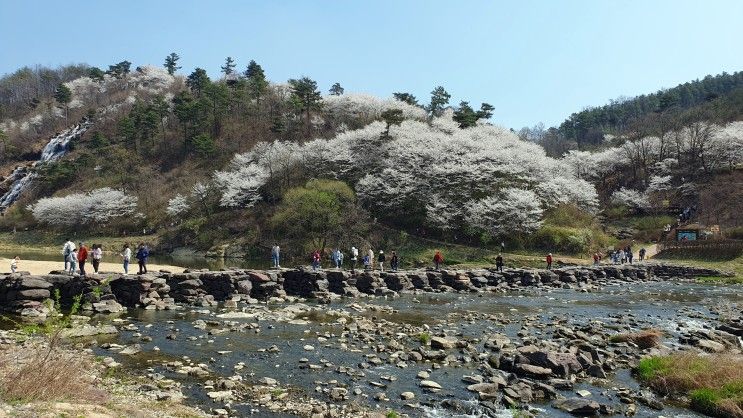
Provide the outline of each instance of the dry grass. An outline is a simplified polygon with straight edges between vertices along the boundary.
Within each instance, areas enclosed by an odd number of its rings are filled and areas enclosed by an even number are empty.
[[[97,388],[93,360],[88,356],[59,347],[36,341],[22,345],[15,344],[0,350],[0,398],[6,401],[17,402],[75,400],[101,403],[107,400],[106,393]]]
[[[670,395],[679,394],[688,395],[691,400],[691,408],[703,413],[722,417],[743,418],[743,356],[726,354],[714,355],[698,355],[694,353],[680,353],[667,356],[647,358],[641,361],[636,370],[639,378],[660,393]]]
[[[655,329],[648,329],[633,333],[624,333],[613,336],[610,339],[611,342],[632,342],[642,349],[652,348],[660,345],[661,339],[663,335],[662,331]]]

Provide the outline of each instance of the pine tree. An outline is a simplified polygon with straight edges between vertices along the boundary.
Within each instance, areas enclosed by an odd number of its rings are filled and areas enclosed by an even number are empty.
[[[54,97],[57,103],[65,107],[65,118],[68,119],[69,113],[69,104],[72,99],[72,93],[70,89],[62,83],[60,83],[57,88],[54,94]]]
[[[395,92],[397,93],[393,93],[394,98],[399,101],[401,101],[414,106],[420,106],[415,96],[409,93],[401,92]]]
[[[104,81],[104,77],[105,73],[99,68],[95,67],[91,67],[88,75],[93,81],[100,82]]]
[[[313,110],[319,110],[321,107],[322,94],[317,90],[317,83],[313,80],[307,77],[303,77],[300,79],[291,79],[288,81],[292,89],[292,102],[297,111],[305,113],[307,128],[307,134],[310,135],[311,131],[311,116],[310,112]]]
[[[404,121],[403,112],[401,109],[389,109],[384,111],[381,115],[382,119],[386,122],[386,128],[382,135],[382,138],[388,138],[389,136],[390,127],[393,125],[399,125]]]
[[[130,71],[131,62],[127,61],[123,61],[113,65],[110,65],[108,71],[105,73],[111,75],[116,78],[119,79],[127,75]]]
[[[343,94],[344,93],[344,89],[340,84],[336,82],[336,83],[332,85],[329,91],[331,95],[339,96]]]
[[[226,76],[232,75],[236,66],[235,62],[232,57],[228,56],[225,60],[225,64],[221,67],[221,72]]]
[[[201,93],[206,86],[211,82],[205,70],[201,68],[197,68],[187,77],[186,84],[197,97],[201,95]]]
[[[166,56],[164,66],[167,70],[170,75],[173,75],[177,70],[183,68],[176,65],[180,57],[177,53],[173,52]]]
[[[441,86],[437,86],[431,93],[431,99],[430,104],[426,107],[429,113],[431,118],[438,116],[442,113],[444,108],[449,102],[451,95]]]
[[[249,98],[256,100],[256,104],[260,104],[260,99],[267,89],[268,85],[268,81],[266,79],[264,71],[260,65],[253,60],[251,60],[244,74],[248,81]]]

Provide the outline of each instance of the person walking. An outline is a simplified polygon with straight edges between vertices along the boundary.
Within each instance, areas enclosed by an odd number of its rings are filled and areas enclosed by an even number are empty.
[[[17,256],[13,258],[10,265],[11,273],[11,274],[15,274],[17,272],[19,260],[21,259]]]
[[[369,255],[368,254],[363,257],[364,272],[365,271],[369,271],[371,268],[371,263]]]
[[[338,251],[336,260],[337,262],[337,268],[340,269],[341,269],[343,264],[344,258],[345,257],[343,252],[339,249],[336,251]]]
[[[499,253],[495,260],[496,264],[496,271],[499,272],[503,272],[503,264],[504,266],[503,258],[501,253]]]
[[[355,269],[358,258],[359,255],[358,250],[356,247],[352,246],[351,249],[351,264],[352,262],[351,273],[355,273]]]
[[[600,263],[600,257],[597,251],[593,255],[593,262],[594,266],[598,266]]]
[[[140,243],[136,255],[137,260],[138,258],[139,274],[147,274],[147,262],[149,255],[149,250],[144,243]]]
[[[645,258],[646,253],[646,249],[645,248],[641,248],[639,252],[639,261],[641,261],[642,262]]]
[[[438,271],[443,263],[444,259],[440,251],[441,250],[436,250],[433,259],[435,267],[435,270]]]
[[[271,250],[272,267],[276,269],[280,268],[280,251],[281,251],[279,246],[276,242]]]
[[[391,259],[390,263],[391,269],[394,273],[398,271],[399,263],[399,259],[397,253],[396,255],[396,251],[392,251]]]
[[[319,250],[315,250],[312,254],[312,267],[314,271],[318,270],[320,266],[320,262],[321,258]]]
[[[78,256],[77,256],[79,267],[79,271],[81,276],[86,276],[85,269],[85,264],[88,258],[88,249],[83,242],[79,242],[79,247]]]
[[[369,248],[368,253],[369,264],[369,268],[373,270],[374,268],[374,264],[375,256],[374,252],[372,248]]]
[[[548,253],[549,254],[546,257],[547,270],[551,270],[553,261],[553,257],[551,253]]]
[[[95,273],[98,274],[99,270],[100,263],[102,259],[102,246],[99,244],[95,244],[94,246],[93,244],[92,259],[92,263],[94,270]]]
[[[628,263],[632,264],[633,260],[633,254],[631,245],[628,245],[625,250],[628,262]]]
[[[74,275],[76,271],[77,268],[78,252],[76,248],[73,248],[68,257],[69,269],[68,271],[70,275]]]
[[[123,263],[124,274],[128,274],[128,268],[130,263],[132,252],[129,246],[129,244],[125,244],[123,248],[122,253],[120,253],[121,257],[122,257]]]
[[[384,272],[384,264],[386,260],[386,258],[384,252],[385,251],[380,250],[378,255],[377,260],[379,266],[379,270],[382,272]]]
[[[74,243],[68,238],[66,238],[66,242],[63,246],[64,266],[65,271],[69,270],[68,269],[69,257],[71,252],[76,248]]]
[[[626,254],[623,248],[619,251],[619,255],[620,263],[623,264],[626,262]]]

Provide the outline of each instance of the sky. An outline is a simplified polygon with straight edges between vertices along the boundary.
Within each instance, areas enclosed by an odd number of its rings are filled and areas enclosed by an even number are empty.
[[[349,92],[364,92],[388,98],[394,92],[410,92],[426,102],[435,86],[443,85],[452,96],[452,105],[464,99],[477,106],[486,101],[495,107],[493,123],[516,129],[542,122],[548,126],[557,125],[572,113],[589,106],[599,106],[619,97],[649,93],[714,73],[743,71],[743,0],[522,0],[506,1],[484,0],[276,0],[272,1],[230,0],[137,0],[115,1],[87,0],[0,0],[0,75],[30,64],[53,66],[81,62],[106,69],[109,65],[126,59],[135,65],[162,65],[165,56],[174,50],[182,57],[180,73],[188,74],[196,67],[204,67],[212,78],[220,76],[219,69],[228,55],[234,57],[241,72],[252,58],[262,65],[270,81],[279,82],[307,75],[317,81],[324,92],[337,81]]]

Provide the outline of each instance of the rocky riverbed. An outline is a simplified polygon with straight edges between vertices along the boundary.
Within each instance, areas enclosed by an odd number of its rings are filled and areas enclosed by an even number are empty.
[[[238,416],[372,416],[481,417],[598,415],[652,417],[697,417],[685,408],[682,400],[663,399],[639,386],[630,373],[640,357],[680,350],[741,354],[741,286],[708,286],[688,280],[690,276],[717,273],[668,267],[566,267],[552,271],[515,269],[502,274],[488,270],[412,271],[389,276],[377,273],[313,272],[303,270],[160,273],[138,278],[112,277],[61,279],[59,275],[41,277],[19,276],[2,278],[4,306],[46,314],[35,304],[19,303],[24,290],[41,289],[70,296],[74,282],[77,294],[85,294],[84,307],[97,315],[80,317],[66,336],[82,341],[103,359],[104,367],[125,369],[150,380],[139,388],[157,399],[181,396],[210,414]],[[663,332],[658,344],[644,348],[631,341],[620,342],[617,335],[653,328]],[[45,287],[31,279],[52,284]]]

